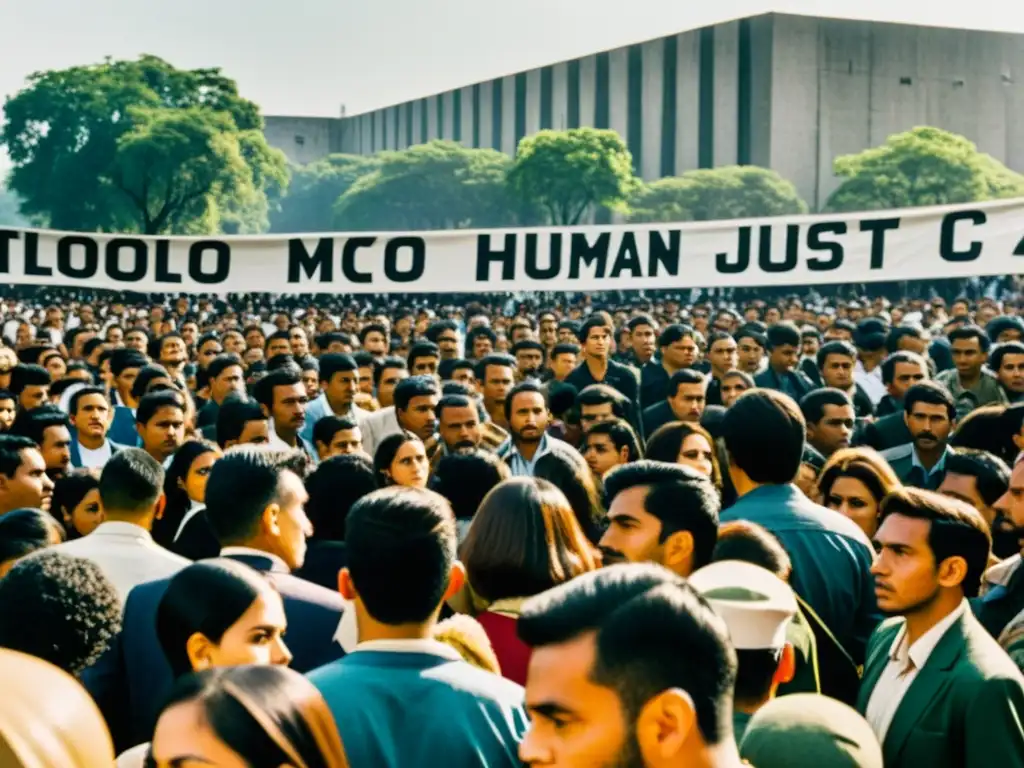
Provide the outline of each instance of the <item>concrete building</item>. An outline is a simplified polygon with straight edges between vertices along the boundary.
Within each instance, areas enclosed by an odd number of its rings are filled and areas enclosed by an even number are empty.
[[[749,163],[771,168],[792,181],[812,207],[822,204],[838,184],[831,171],[833,158],[883,143],[890,134],[927,124],[963,134],[1013,169],[1024,173],[1024,35],[801,16],[771,13],[727,22],[498,78],[349,117],[335,119],[267,117],[267,138],[294,160],[302,163],[331,152],[366,154],[442,138],[513,154],[520,139],[539,130],[591,126],[616,129],[629,144],[638,174],[647,180],[680,174],[690,169]]]

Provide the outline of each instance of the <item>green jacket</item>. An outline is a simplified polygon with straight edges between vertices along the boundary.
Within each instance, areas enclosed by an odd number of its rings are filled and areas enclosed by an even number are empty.
[[[907,691],[892,721],[882,745],[886,768],[1024,768],[1024,678],[1006,654],[968,610],[943,636]],[[859,712],[865,715],[870,697],[889,659],[889,651],[904,622],[902,618],[887,620],[876,630],[869,643],[866,666],[857,706]]]

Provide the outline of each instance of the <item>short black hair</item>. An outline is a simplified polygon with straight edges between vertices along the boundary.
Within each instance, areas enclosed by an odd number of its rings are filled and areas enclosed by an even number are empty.
[[[834,340],[826,343],[819,348],[816,357],[816,364],[819,369],[823,370],[827,362],[828,357],[832,355],[838,355],[847,357],[856,362],[857,358],[857,351],[853,344],[849,342],[840,340]]]
[[[1017,316],[1011,316],[1003,315],[994,318],[987,323],[985,327],[986,332],[993,343],[997,342],[999,335],[1007,331],[1015,330],[1024,335],[1024,319]]]
[[[23,462],[22,452],[28,449],[38,449],[37,443],[29,438],[10,434],[0,434],[0,474],[11,479]]]
[[[978,594],[991,552],[992,539],[989,527],[979,511],[969,504],[931,491],[908,487],[902,487],[891,492],[882,500],[879,513],[880,527],[888,516],[896,514],[915,519],[926,520],[931,523],[928,539],[929,546],[933,553],[936,569],[944,561],[952,557],[961,557],[966,561],[967,571],[961,586],[966,597],[974,597]]]
[[[577,337],[582,346],[586,342],[591,331],[597,328],[606,330],[610,335],[614,335],[614,328],[606,316],[602,313],[596,313],[589,316],[581,325],[577,333]]]
[[[765,348],[767,345],[767,341],[763,327],[759,324],[746,324],[736,331],[734,338],[738,344],[743,338],[748,338],[756,342],[758,346]]]
[[[627,418],[629,402],[625,396],[610,385],[599,383],[586,386],[576,395],[575,402],[577,407],[588,406],[595,406],[611,404],[613,413],[618,418]]]
[[[957,412],[955,402],[949,390],[940,383],[932,381],[924,381],[909,387],[904,399],[904,412],[908,415],[912,413],[915,405],[920,402],[932,405],[941,405],[946,407],[948,418],[952,421],[956,419]]]
[[[667,326],[661,331],[657,340],[657,345],[659,349],[667,347],[682,340],[687,337],[694,338],[696,341],[700,335],[695,329],[688,325],[676,323]]]
[[[50,374],[43,366],[32,364],[19,364],[12,369],[9,388],[13,394],[20,395],[27,386],[48,386],[51,382]]]
[[[126,348],[119,348],[114,350],[114,354],[111,356],[110,363],[111,372],[116,377],[123,374],[125,370],[136,368],[142,368],[148,364],[148,360],[147,356],[137,350]]]
[[[801,337],[799,329],[792,323],[787,321],[775,324],[768,328],[765,334],[766,344],[766,348],[770,351],[776,348],[789,345],[799,347],[801,344]]]
[[[544,403],[545,410],[548,407],[542,391],[539,385],[532,381],[522,381],[514,386],[508,393],[504,402],[504,413],[506,420],[510,420],[513,412],[513,405],[515,397],[523,393],[533,393],[539,395]]]
[[[244,542],[252,538],[267,507],[279,498],[281,474],[286,470],[282,467],[278,452],[259,450],[243,450],[229,452],[214,464],[208,479],[205,498],[208,520],[219,543],[223,546]]]
[[[534,339],[524,339],[517,342],[512,346],[510,351],[514,355],[523,350],[533,350],[541,352],[542,358],[546,358],[546,348],[538,341]]]
[[[617,693],[629,722],[635,722],[647,701],[671,687],[686,691],[694,702],[698,727],[706,744],[715,745],[732,738],[733,691],[738,663],[724,622],[684,579],[659,566],[647,564],[621,564],[586,573],[526,601],[516,625],[519,638],[533,649],[564,643],[589,632],[595,632],[596,657],[588,679]]]
[[[105,511],[117,513],[143,513],[149,511],[160,497],[163,492],[165,474],[161,464],[140,448],[125,448],[114,454],[103,467],[99,483],[99,494]]]
[[[468,396],[459,394],[446,394],[441,397],[435,410],[436,416],[439,421],[442,417],[443,411],[447,408],[472,408],[477,411],[476,403]]]
[[[340,431],[355,429],[359,427],[358,423],[355,420],[348,417],[341,417],[330,415],[319,419],[316,423],[313,430],[313,437],[314,443],[322,443],[328,446],[332,442],[336,433]]]
[[[419,357],[436,357],[440,358],[440,347],[431,341],[418,341],[412,345],[407,356],[407,364],[411,370]]]
[[[176,390],[168,390],[151,392],[140,399],[136,414],[136,423],[145,425],[154,417],[161,408],[168,407],[175,407],[185,413],[184,395]]]
[[[480,336],[484,336],[488,338],[493,346],[497,341],[497,334],[490,327],[484,326],[476,326],[467,332],[466,337],[466,346],[468,353],[472,353],[476,338]]]
[[[140,399],[145,395],[149,384],[152,380],[162,378],[171,379],[170,373],[162,365],[149,363],[140,368],[136,378],[133,383],[131,393],[133,398]]]
[[[958,340],[964,340],[977,339],[981,352],[987,353],[991,345],[991,341],[989,337],[981,327],[972,324],[968,325],[964,325],[954,329],[946,335],[951,345]]]
[[[225,353],[217,356],[211,361],[206,370],[207,376],[211,380],[216,378],[229,368],[237,366],[244,370],[245,366],[241,358],[232,353]]]
[[[666,390],[669,397],[677,396],[679,387],[684,384],[703,385],[707,384],[707,377],[699,371],[687,368],[683,368],[676,371],[670,378]]]
[[[454,320],[446,319],[442,319],[432,323],[426,330],[425,335],[426,339],[431,342],[436,344],[441,334],[446,331],[458,332],[458,325]]]
[[[358,334],[358,338],[361,346],[365,346],[366,337],[373,332],[377,332],[383,335],[387,339],[390,334],[388,328],[381,324],[375,323],[370,323],[361,328]]]
[[[579,355],[581,351],[579,345],[571,343],[557,343],[552,349],[550,355],[550,359],[553,360],[559,356],[565,354]]]
[[[642,458],[643,454],[639,439],[631,426],[623,418],[595,423],[586,430],[586,436],[593,435],[607,435],[618,451],[625,447],[629,448],[627,461],[632,462]]]
[[[887,351],[891,353],[899,351],[899,345],[901,340],[907,337],[919,339],[923,338],[924,334],[923,330],[915,326],[907,325],[901,325],[890,329],[886,338],[885,346]]]
[[[788,581],[792,572],[792,562],[790,556],[775,535],[759,524],[745,520],[737,520],[725,523],[719,528],[717,541],[712,556],[712,562],[729,561],[740,561],[757,565],[770,571],[784,581]]]
[[[898,364],[915,364],[920,366],[926,378],[929,373],[928,365],[924,358],[920,355],[906,350],[899,350],[891,353],[884,359],[881,365],[882,378],[884,384],[889,385],[893,383],[895,378],[895,369]]]
[[[363,498],[352,507],[346,522],[346,539],[349,571],[366,610],[375,620],[388,625],[424,623],[438,611],[449,582],[450,572],[456,556],[457,535],[454,515],[447,501],[441,495],[426,490],[394,487],[379,490]],[[409,580],[409,573],[416,573],[416,579]]]
[[[826,406],[853,406],[852,400],[848,394],[836,388],[825,387],[810,391],[800,400],[800,409],[806,424],[818,424],[824,416]]]
[[[258,403],[272,409],[274,402],[274,389],[278,387],[293,386],[302,383],[300,371],[297,367],[285,367],[269,372],[255,384],[253,394]]]
[[[498,484],[511,476],[509,466],[492,452],[478,449],[465,453],[449,454],[442,456],[432,474],[429,488],[447,498],[457,519],[467,520],[472,519],[487,493]]]
[[[722,421],[721,430],[731,463],[744,472],[756,483],[778,485],[789,484],[797,474],[802,460],[806,436],[806,423],[796,402],[783,393],[766,389],[753,389],[743,393],[727,411]]]
[[[662,523],[658,542],[663,542],[679,531],[689,532],[693,538],[693,566],[695,570],[709,563],[716,540],[721,504],[717,491],[709,479],[685,466],[649,460],[640,460],[614,468],[604,479],[605,508],[609,510],[615,498],[624,491],[638,487],[647,487],[648,491],[644,499],[644,510]]]
[[[222,403],[217,413],[216,434],[218,444],[224,448],[229,441],[237,441],[241,436],[247,423],[251,421],[268,420],[268,416],[263,412],[258,403],[238,395],[228,398]]]
[[[631,332],[636,330],[636,328],[647,325],[657,332],[658,327],[657,323],[651,315],[644,313],[640,313],[629,319],[626,326]]]
[[[313,527],[315,540],[344,541],[346,536],[346,520],[354,504],[377,489],[378,484],[372,461],[365,455],[357,453],[335,456],[322,462],[306,480],[305,485],[309,498],[305,506],[306,513]]]
[[[83,398],[92,395],[101,395],[108,405],[110,404],[108,394],[105,388],[98,386],[88,385],[76,391],[69,400],[69,415],[77,415],[78,405]]]
[[[517,365],[515,358],[509,355],[499,353],[485,356],[476,363],[475,370],[475,378],[481,382],[485,382],[487,369],[492,366],[501,367],[508,367],[516,371]]]
[[[121,629],[122,605],[117,590],[99,566],[90,560],[44,550],[17,562],[0,582],[0,646],[41,658],[75,677],[94,663]]]
[[[330,383],[336,373],[357,371],[359,366],[356,360],[352,355],[341,353],[328,353],[321,356],[319,360],[319,369],[320,381]]]
[[[34,508],[22,508],[0,515],[0,563],[19,559],[39,550],[63,542],[66,536],[64,528],[57,520],[55,516]]]
[[[1011,475],[1011,469],[1003,460],[988,452],[966,448],[959,448],[955,453],[951,452],[946,456],[945,470],[947,474],[954,474],[975,477],[977,489],[985,504],[990,507],[1007,492]]]
[[[440,389],[438,383],[432,376],[422,375],[408,377],[397,383],[393,395],[395,411],[403,411],[407,410],[412,399],[416,397],[434,395],[440,395]]]
[[[34,409],[20,412],[11,426],[8,434],[28,438],[38,445],[42,445],[46,430],[52,427],[61,427],[70,428],[69,416],[56,405],[46,403]]]
[[[375,366],[373,377],[375,387],[379,387],[384,371],[388,369],[392,369],[409,370],[405,360],[399,357],[389,356],[379,361]]]
[[[997,372],[1002,365],[1003,359],[1006,355],[1024,355],[1024,343],[1017,341],[1012,341],[996,344],[992,349],[989,355],[988,363],[989,367],[993,372]]]

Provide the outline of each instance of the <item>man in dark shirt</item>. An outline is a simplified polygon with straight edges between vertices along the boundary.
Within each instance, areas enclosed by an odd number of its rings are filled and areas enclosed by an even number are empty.
[[[796,370],[801,346],[800,332],[793,323],[783,322],[770,327],[765,335],[769,354],[768,367],[754,378],[758,387],[777,390],[798,401],[814,387],[813,383],[802,373]]]
[[[674,324],[666,327],[658,337],[658,356],[645,364],[641,370],[640,398],[644,408],[667,398],[669,380],[678,370],[692,367],[698,362],[700,355],[700,334],[690,326],[679,324]]]
[[[632,413],[629,420],[633,424],[638,423],[637,413],[640,406],[639,378],[635,369],[610,360],[610,350],[614,329],[609,317],[603,313],[595,313],[584,322],[578,334],[584,358],[582,363],[567,377],[566,382],[581,392],[588,386],[598,383],[604,383],[616,389],[630,401]]]

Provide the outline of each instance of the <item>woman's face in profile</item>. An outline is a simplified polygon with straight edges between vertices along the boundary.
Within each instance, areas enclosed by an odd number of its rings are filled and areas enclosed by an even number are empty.
[[[101,504],[98,488],[90,489],[70,513],[65,509],[63,514],[65,527],[69,532],[72,528],[80,536],[85,536],[89,534],[104,521],[104,514]]]
[[[194,670],[200,670],[215,667],[250,665],[287,665],[293,659],[284,641],[284,635],[287,625],[282,599],[275,590],[268,588],[260,594],[238,620],[225,631],[219,642],[214,643],[197,632],[189,639],[187,648]]]
[[[192,463],[187,474],[184,487],[191,501],[202,503],[205,499],[206,484],[213,466],[223,455],[218,451],[207,451],[196,458]]]
[[[150,756],[146,763],[146,768],[249,768],[247,762],[223,742],[206,721],[202,706],[195,702],[183,702],[166,710],[159,718],[152,741]]]

